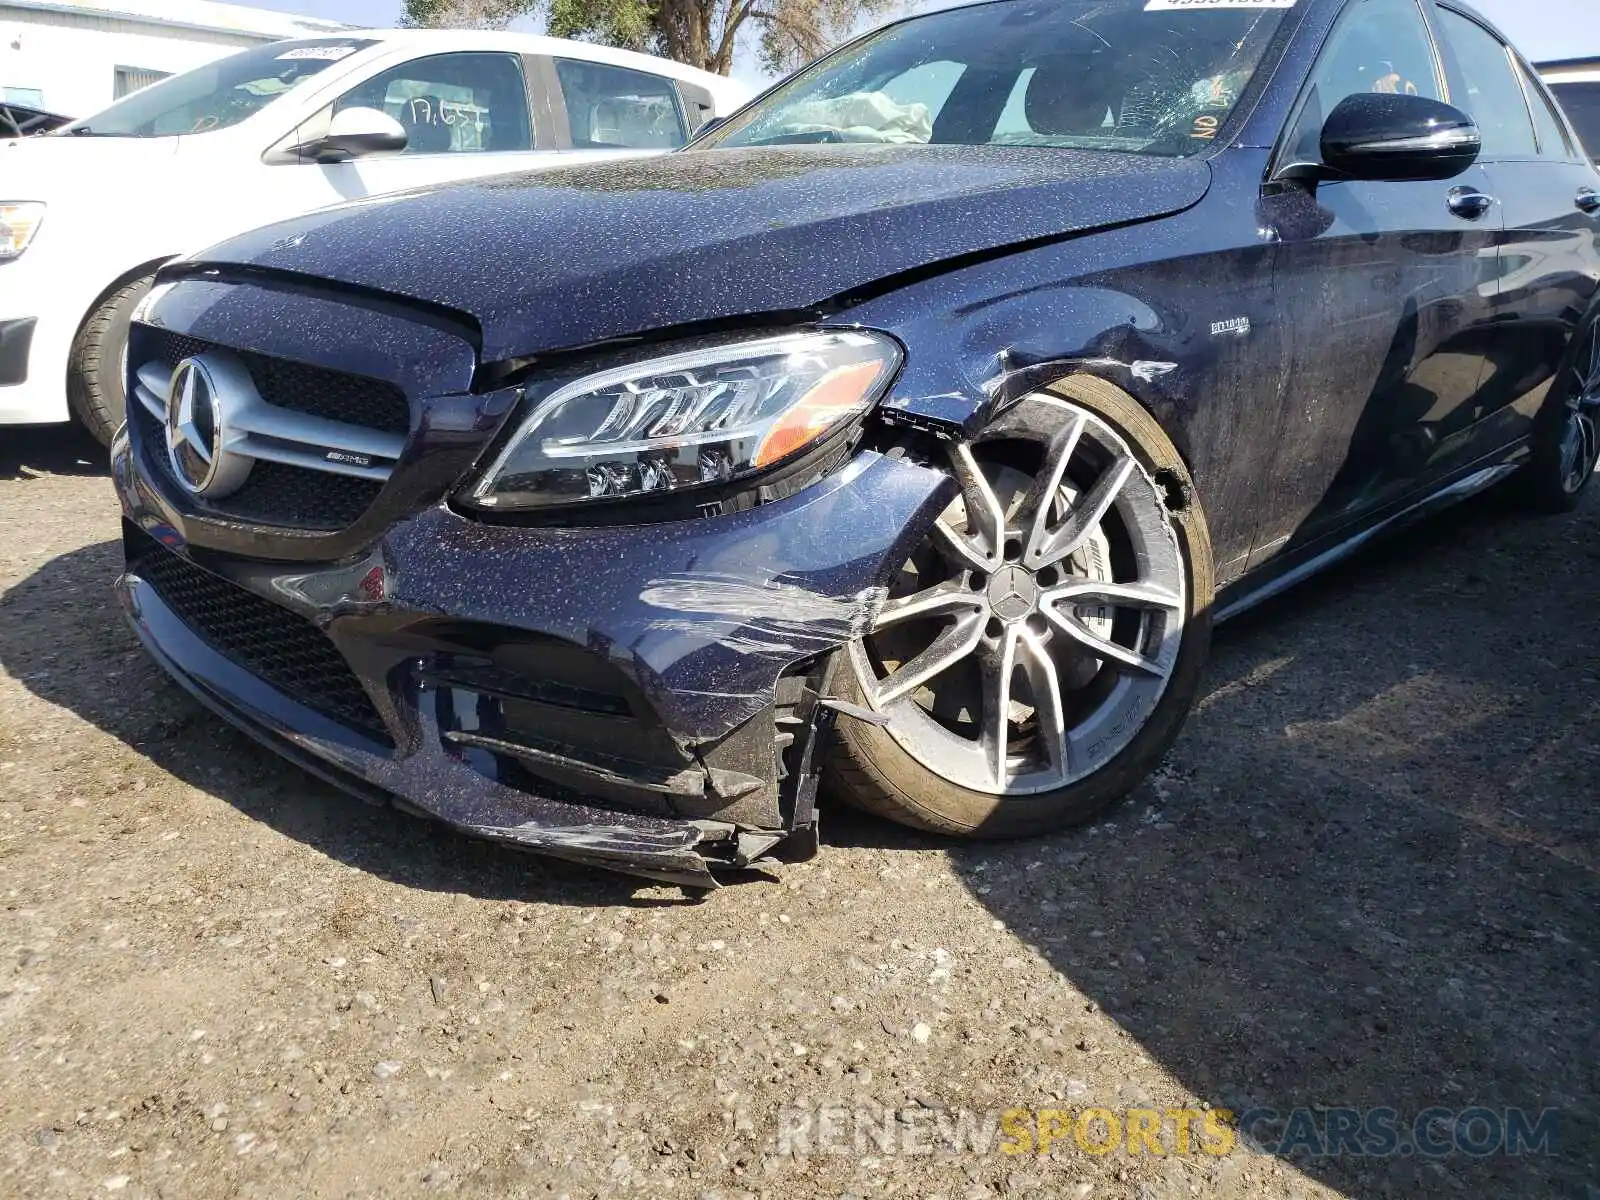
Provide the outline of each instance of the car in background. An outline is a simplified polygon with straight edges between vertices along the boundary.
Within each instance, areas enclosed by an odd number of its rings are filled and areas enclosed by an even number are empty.
[[[46,133],[70,123],[73,118],[20,104],[0,100],[0,139],[16,138]]]
[[[335,204],[429,184],[559,165],[664,152],[684,144],[704,122],[738,107],[747,94],[742,84],[668,60],[570,41],[489,31],[371,30],[285,41],[257,47],[152,85],[50,135],[0,142],[0,424],[59,422],[74,416],[106,444],[125,416],[120,357],[130,314],[159,266],[184,251],[255,226]],[[411,251],[447,257],[473,233],[463,228]]]
[[[242,235],[167,268],[133,323],[128,364],[138,399],[111,455],[126,545],[119,601],[153,657],[206,704],[290,758],[363,794],[386,794],[478,835],[702,887],[717,869],[815,850],[817,773],[859,806],[926,830],[980,838],[1052,833],[1105,812],[1161,762],[1197,696],[1213,623],[1286,589],[1393,526],[1505,480],[1538,510],[1569,512],[1590,486],[1600,448],[1600,179],[1535,74],[1494,29],[1457,0],[1301,0],[1293,5],[1131,0],[991,0],[887,24],[789,78],[676,155],[462,184],[307,216]]]
[[[1537,68],[1569,117],[1592,160],[1600,163],[1600,56],[1582,59],[1542,63]]]

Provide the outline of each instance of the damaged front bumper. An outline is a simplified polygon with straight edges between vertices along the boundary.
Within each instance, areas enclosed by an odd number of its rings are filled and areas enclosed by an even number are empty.
[[[127,568],[117,587],[120,601],[146,649],[190,692],[237,727],[309,770],[356,793],[384,797],[469,833],[563,858],[695,888],[716,887],[715,870],[805,855],[815,846],[814,800],[820,743],[833,713],[823,702],[835,652],[863,629],[918,534],[947,502],[953,486],[942,472],[868,451],[797,495],[739,513],[664,524],[558,529],[483,524],[437,504],[391,525],[360,554],[337,562],[269,561],[250,556],[250,530],[183,513],[152,482],[141,445],[114,445],[114,477],[124,511]]]
[[[695,851],[703,832],[692,824],[613,812],[518,791],[484,778],[444,751],[436,716],[421,691],[415,696],[419,734],[413,754],[398,760],[383,742],[334,726],[321,713],[271,691],[185,626],[148,582],[130,571],[119,582],[118,595],[144,647],[188,692],[229,722],[312,773],[363,797],[392,799],[463,830],[557,856],[693,887],[716,886],[704,856]]]

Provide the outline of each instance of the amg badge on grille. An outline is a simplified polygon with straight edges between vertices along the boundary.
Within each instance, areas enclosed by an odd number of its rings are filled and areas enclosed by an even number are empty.
[[[374,460],[369,456],[338,450],[328,450],[324,456],[325,461],[364,467],[370,467]]]

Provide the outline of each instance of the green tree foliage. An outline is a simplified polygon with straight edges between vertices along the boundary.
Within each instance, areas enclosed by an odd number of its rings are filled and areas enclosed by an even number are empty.
[[[550,34],[658,54],[726,76],[731,71],[738,39],[754,38],[762,65],[774,73],[786,73],[841,41],[863,17],[882,15],[899,6],[900,0],[406,0],[404,24],[419,27],[501,27],[522,14],[543,15]]]

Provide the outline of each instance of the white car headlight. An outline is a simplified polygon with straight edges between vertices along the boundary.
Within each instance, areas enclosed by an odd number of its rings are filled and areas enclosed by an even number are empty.
[[[27,201],[0,201],[0,263],[16,259],[26,250],[42,222],[46,207],[43,202]]]
[[[898,343],[883,335],[855,331],[811,331],[774,336],[671,355],[584,377],[559,388],[537,404],[467,496],[471,503],[499,511],[628,498],[728,483],[790,460],[872,409],[903,359]]]

